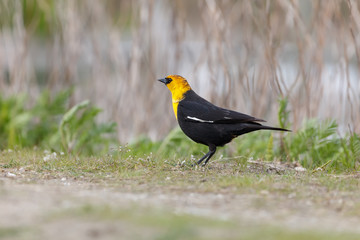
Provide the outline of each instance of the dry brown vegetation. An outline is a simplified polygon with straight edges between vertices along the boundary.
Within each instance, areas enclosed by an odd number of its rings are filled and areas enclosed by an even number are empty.
[[[336,119],[344,129],[348,128],[359,133],[360,107],[359,91],[360,21],[359,0],[306,1],[302,0],[246,1],[102,1],[35,1],[24,1],[2,0],[0,4],[0,93],[6,95],[24,93],[35,97],[43,87],[55,91],[75,86],[75,93],[72,100],[73,104],[87,98],[103,109],[102,119],[116,121],[120,140],[127,141],[142,133],[154,139],[164,136],[174,125],[168,91],[154,80],[169,74],[177,73],[186,77],[199,94],[220,105],[265,118],[276,125],[277,100],[280,96],[289,97],[292,124],[295,131],[305,118],[319,117]]]

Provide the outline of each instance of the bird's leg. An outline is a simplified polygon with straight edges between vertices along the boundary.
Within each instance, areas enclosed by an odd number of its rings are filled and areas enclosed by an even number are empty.
[[[209,148],[209,152],[204,155],[197,163],[198,165],[202,163],[201,162],[205,160],[204,165],[205,166],[209,160],[214,154],[216,151],[216,146],[210,145]]]
[[[209,148],[209,153],[210,153],[209,155],[206,159],[203,165],[204,166],[207,164],[211,157],[215,154],[216,150],[216,146],[210,145]]]
[[[197,165],[199,165],[204,159],[210,155],[210,150],[209,152],[205,154],[202,158],[199,158],[201,159],[197,161]]]

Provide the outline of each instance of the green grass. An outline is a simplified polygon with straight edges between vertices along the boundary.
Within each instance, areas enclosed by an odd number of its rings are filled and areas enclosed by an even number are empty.
[[[350,191],[356,190],[360,185],[357,179],[350,176],[340,177],[322,172],[298,172],[291,168],[286,168],[281,172],[268,172],[267,162],[259,162],[259,166],[249,163],[240,163],[236,160],[229,159],[224,161],[215,160],[206,167],[190,166],[193,162],[189,159],[171,160],[151,154],[143,157],[131,157],[127,149],[122,149],[114,155],[108,155],[101,157],[81,157],[57,154],[55,157],[53,153],[30,149],[26,150],[1,151],[0,156],[0,168],[9,171],[21,171],[37,174],[40,179],[43,175],[51,174],[58,177],[63,176],[73,178],[81,178],[111,181],[130,180],[135,184],[145,181],[149,187],[164,186],[175,186],[185,188],[196,186],[199,192],[218,191],[224,189],[233,189],[237,192],[258,192],[262,190],[267,190],[275,192],[290,192],[316,185],[326,188],[327,190]]]

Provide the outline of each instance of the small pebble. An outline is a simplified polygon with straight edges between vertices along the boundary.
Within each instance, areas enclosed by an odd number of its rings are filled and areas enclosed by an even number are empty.
[[[306,169],[300,166],[296,167],[295,166],[294,170],[299,172],[303,172],[308,171]]]
[[[15,174],[8,172],[4,175],[7,177],[13,178],[16,177],[16,174]]]

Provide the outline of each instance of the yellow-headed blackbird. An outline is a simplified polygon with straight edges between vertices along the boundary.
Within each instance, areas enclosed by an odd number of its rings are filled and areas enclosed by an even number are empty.
[[[265,122],[265,121],[248,115],[219,107],[212,104],[195,93],[191,88],[186,79],[178,75],[170,75],[166,77],[158,80],[166,85],[172,94],[172,102],[175,115],[182,130],[188,137],[194,141],[208,146],[210,150],[196,163],[199,164],[205,160],[204,165],[206,165],[209,160],[214,154],[217,146],[222,146],[228,143],[238,136],[250,132],[260,130],[271,130],[290,131],[285,129],[266,126],[261,125],[259,122]]]

